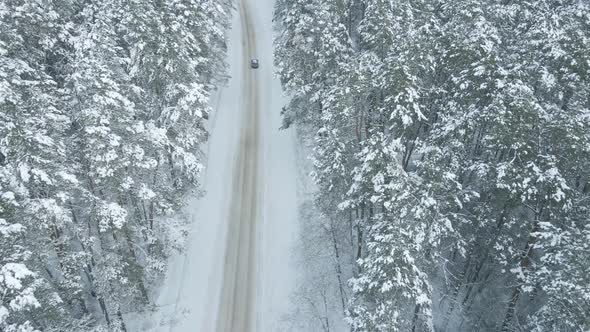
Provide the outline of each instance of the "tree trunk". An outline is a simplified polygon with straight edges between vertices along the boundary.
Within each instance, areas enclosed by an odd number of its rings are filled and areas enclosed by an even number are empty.
[[[450,317],[453,312],[458,301],[458,296],[459,292],[463,285],[465,281],[464,279],[469,268],[471,264],[472,250],[470,250],[468,254],[467,262],[465,263],[463,268],[460,274],[459,274],[449,301],[449,306],[445,315],[443,323],[442,331],[446,331]],[[473,248],[473,246],[470,247]]]
[[[120,321],[121,326],[120,327],[123,332],[127,332],[125,321],[124,322],[123,316],[121,312],[120,307],[118,311],[117,310],[117,315]]]
[[[529,269],[532,252],[533,247],[538,238],[534,235],[539,229],[539,222],[538,217],[540,213],[535,216],[535,222],[531,231],[524,250],[524,254],[521,259],[519,265],[522,270],[523,274]],[[501,329],[502,332],[508,332],[512,330],[512,322],[516,311],[516,307],[522,291],[521,285],[517,285],[514,289],[512,293],[505,317],[502,324]]]
[[[419,318],[420,306],[421,305],[416,304],[412,321],[412,327],[411,331],[414,332],[418,331],[417,330],[417,326]]]
[[[485,252],[482,258],[476,264],[475,271],[472,276],[468,281],[469,285],[466,292],[461,305],[465,306],[470,297],[472,291],[474,287],[476,281],[478,280],[480,271],[481,271],[486,261],[489,256],[490,251],[493,247],[497,240],[500,234],[502,228],[505,223],[508,206],[508,201],[506,201],[503,206],[502,210],[498,219],[496,227],[493,241],[486,246]]]
[[[131,237],[126,227],[124,232],[127,243],[128,248],[131,255],[133,259],[131,260],[134,262],[139,262],[139,261],[136,254],[134,249],[133,248],[133,243]],[[149,303],[149,296],[142,277],[140,274],[137,279],[138,284],[141,295],[145,302],[145,303]],[[123,256],[125,255],[121,253],[119,253]]]
[[[99,304],[104,315],[108,326],[112,325],[111,324],[110,318],[109,315],[105,302],[103,298],[99,296],[98,299]]]
[[[335,264],[338,282],[341,301],[342,308],[343,314],[346,310],[346,302],[347,302],[343,284],[342,279],[342,271],[340,261],[340,256],[335,232],[333,222],[334,221],[330,220],[330,230],[335,256]]]

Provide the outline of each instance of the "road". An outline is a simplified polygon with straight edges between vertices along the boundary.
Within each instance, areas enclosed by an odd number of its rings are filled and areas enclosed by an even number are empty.
[[[281,124],[280,110],[285,103],[280,83],[273,75],[272,12],[275,0],[238,0],[231,27],[227,32],[229,73],[230,78],[226,86],[221,86],[210,100],[213,111],[207,127],[211,135],[206,147],[208,158],[201,182],[206,195],[189,198],[186,211],[190,219],[189,237],[182,253],[175,254],[170,258],[166,278],[158,289],[155,312],[148,317],[138,317],[128,322],[129,331],[154,332],[244,332],[291,331],[285,327],[284,317],[291,309],[290,299],[295,283],[296,270],[290,262],[298,231],[297,212],[297,176],[295,135],[292,130],[278,131]],[[253,57],[260,59],[260,69],[251,69],[248,62]],[[181,237],[171,233],[171,237]]]
[[[221,295],[216,326],[216,332],[248,332],[256,330],[255,321],[257,258],[257,224],[260,219],[260,200],[262,196],[260,182],[260,125],[257,70],[243,64],[242,98],[243,102],[241,128],[232,186],[228,221],[228,231],[226,239],[226,248],[223,272]],[[247,1],[243,0],[239,5],[239,13],[242,26],[242,42],[246,59],[256,58],[256,38]]]

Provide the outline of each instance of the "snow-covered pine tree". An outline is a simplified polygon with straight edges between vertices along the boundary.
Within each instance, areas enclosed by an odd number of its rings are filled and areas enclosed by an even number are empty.
[[[3,156],[2,212],[3,228],[8,229],[0,240],[3,248],[13,254],[3,255],[4,287],[8,287],[8,297],[2,297],[2,307],[18,313],[5,315],[2,323],[8,330],[39,329],[61,321],[67,324],[68,316],[62,309],[74,302],[79,290],[76,280],[67,280],[70,264],[76,259],[67,250],[68,230],[72,223],[65,203],[70,195],[68,182],[73,176],[67,165],[65,140],[68,123],[67,113],[61,104],[60,77],[55,74],[59,66],[56,60],[63,55],[63,49],[58,46],[68,36],[64,29],[69,12],[60,12],[59,4],[22,1],[4,2],[0,8],[0,22],[1,38],[0,67],[2,87],[0,94],[0,136],[1,152]],[[72,297],[59,297],[60,292]],[[15,289],[23,294],[14,293]]]
[[[587,237],[588,167],[588,52],[588,5],[580,1],[493,2],[476,0],[408,2],[402,1],[350,1],[341,3],[335,19],[345,24],[353,50],[346,56],[330,54],[317,45],[311,52],[309,41],[329,42],[335,32],[307,38],[318,24],[312,19],[297,19],[325,6],[334,6],[331,0],[316,0],[279,6],[276,16],[281,33],[277,39],[277,62],[284,87],[295,96],[285,113],[287,123],[296,122],[318,134],[314,167],[319,190],[316,201],[341,229],[350,228],[352,211],[367,211],[357,215],[358,241],[349,255],[360,259],[352,282],[354,298],[349,306],[351,324],[357,331],[422,330],[515,330],[518,324],[540,331],[547,329],[584,330],[588,320],[587,285],[588,254],[583,243]],[[304,75],[310,67],[320,73],[331,73],[327,81],[323,75]],[[428,241],[417,235],[422,229]],[[312,67],[323,62],[329,67]],[[331,61],[317,60],[329,55]]]
[[[180,249],[185,231],[181,215],[173,217],[184,206],[186,194],[197,191],[202,155],[200,148],[207,136],[202,123],[207,116],[207,97],[223,77],[224,29],[228,26],[231,3],[211,1],[155,2],[138,0],[93,2],[70,0],[48,2],[16,0],[0,4],[0,206],[0,291],[0,329],[10,331],[125,330],[124,317],[126,312],[147,309],[151,300],[149,287],[164,271],[166,258],[172,250]]]

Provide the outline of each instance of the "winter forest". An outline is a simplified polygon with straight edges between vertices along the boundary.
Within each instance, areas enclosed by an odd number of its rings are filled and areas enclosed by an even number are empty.
[[[310,268],[293,298],[293,313],[309,310],[314,320],[285,331],[321,332],[590,331],[590,2],[584,0],[278,0],[274,1],[274,69],[289,103],[281,109],[283,131],[295,127],[298,143],[308,155],[311,195],[299,205],[301,250]],[[206,165],[212,95],[227,82],[227,31],[240,0],[0,0],[0,332],[130,331],[126,316],[158,310],[153,295],[165,276],[171,254],[184,251],[192,221],[182,213],[190,198],[205,195],[200,178]]]
[[[313,176],[318,188],[314,201],[328,242],[333,241],[333,277],[337,282],[337,301],[353,331],[589,331],[590,327],[590,3],[582,0],[452,0],[278,0],[275,15],[277,27],[275,63],[283,85],[292,98],[284,113],[284,126],[298,125],[313,149]],[[329,331],[327,318],[323,330]]]
[[[181,244],[186,226],[180,218],[165,218],[179,210],[187,193],[200,190],[196,180],[202,168],[201,146],[208,136],[202,125],[209,113],[207,98],[216,83],[223,79],[224,31],[229,23],[229,1],[62,0],[58,1],[2,0],[0,4],[0,331],[13,332],[48,331],[126,331],[122,316],[127,312],[147,309],[149,305],[148,290],[164,271],[167,255]]]

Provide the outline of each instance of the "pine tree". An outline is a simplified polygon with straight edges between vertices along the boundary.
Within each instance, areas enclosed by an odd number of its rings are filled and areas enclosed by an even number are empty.
[[[126,330],[123,317],[127,311],[145,310],[151,301],[149,289],[165,271],[166,259],[173,250],[180,249],[186,221],[178,213],[184,205],[186,196],[198,190],[198,176],[202,168],[200,147],[208,137],[202,122],[207,118],[209,93],[223,80],[224,30],[228,25],[231,4],[227,2],[179,2],[117,1],[90,2],[71,0],[44,2],[17,0],[0,3],[0,198],[0,290],[4,295],[0,307],[0,330]]]
[[[319,0],[303,3],[280,3],[277,13],[281,35],[277,40],[277,62],[283,85],[295,97],[284,113],[286,124],[296,122],[317,132],[314,174],[319,185],[316,203],[345,230],[356,210],[357,244],[352,253],[359,263],[351,282],[354,297],[349,306],[349,321],[355,331],[424,330],[515,330],[517,322],[539,331],[547,329],[582,330],[588,321],[584,272],[588,268],[584,243],[587,233],[586,207],[588,191],[588,53],[588,5],[579,1],[489,2],[476,0],[446,1],[349,1],[333,20],[343,22],[351,41],[350,51],[336,57],[310,41],[333,41],[334,32],[316,37],[314,13],[324,6],[333,6],[333,2]]]

